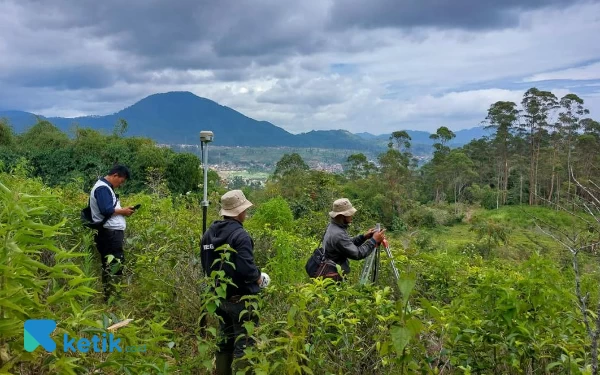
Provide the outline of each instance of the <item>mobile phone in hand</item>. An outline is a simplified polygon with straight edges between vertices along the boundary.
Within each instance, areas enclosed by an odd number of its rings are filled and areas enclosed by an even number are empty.
[[[138,210],[141,206],[141,204],[135,204],[137,205],[133,206],[133,210]]]

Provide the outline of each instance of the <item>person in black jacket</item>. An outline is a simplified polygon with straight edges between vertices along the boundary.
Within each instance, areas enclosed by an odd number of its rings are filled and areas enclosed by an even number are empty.
[[[351,223],[356,210],[347,198],[341,198],[333,202],[333,209],[330,213],[331,221],[323,238],[323,248],[325,251],[325,256],[330,260],[341,266],[344,275],[350,272],[349,259],[360,260],[365,258],[383,241],[385,230],[377,232],[371,228],[367,233],[351,238],[347,232],[350,223]],[[337,271],[332,269],[329,273],[335,273],[334,279],[338,280],[342,279],[341,275],[337,275]]]
[[[232,374],[232,361],[243,356],[245,347],[255,344],[247,334],[243,324],[250,320],[257,324],[258,320],[256,314],[248,313],[240,317],[240,313],[246,309],[244,301],[240,299],[244,296],[258,294],[264,279],[261,272],[254,262],[253,251],[253,241],[248,233],[243,227],[243,223],[246,218],[246,210],[253,205],[240,190],[233,190],[224,194],[221,199],[221,213],[223,220],[214,221],[203,236],[201,244],[201,263],[206,274],[210,275],[212,271],[225,270],[225,275],[236,285],[227,285],[225,300],[221,300],[216,312],[221,319],[220,328],[220,339],[216,356],[216,374]],[[225,245],[229,245],[236,252],[230,252],[229,260],[235,267],[220,261],[222,252],[216,250]],[[236,339],[241,334],[244,338]],[[238,364],[238,369],[243,366]]]

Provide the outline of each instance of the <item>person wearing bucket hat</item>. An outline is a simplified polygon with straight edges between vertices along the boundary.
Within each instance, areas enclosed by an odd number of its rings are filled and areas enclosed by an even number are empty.
[[[245,196],[241,190],[233,190],[224,194],[221,198],[221,207],[220,214],[224,218],[213,222],[202,238],[201,247],[201,263],[206,275],[210,275],[212,271],[225,271],[225,277],[233,282],[227,285],[225,298],[222,298],[216,311],[220,319],[220,327],[218,347],[216,355],[216,374],[231,374],[233,361],[237,359],[236,368],[241,369],[247,365],[238,359],[244,355],[244,349],[248,346],[254,345],[254,341],[247,335],[244,323],[250,321],[258,324],[258,316],[250,312],[239,315],[246,309],[245,301],[240,299],[245,296],[258,294],[261,288],[267,285],[269,280],[268,275],[261,273],[260,269],[255,265],[253,253],[253,240],[243,226],[247,210],[252,204]],[[235,251],[230,252],[228,262],[221,262],[221,252],[217,250],[226,244]],[[239,335],[245,336],[236,340]]]
[[[365,258],[384,240],[385,229],[375,233],[375,229],[371,229],[365,233],[352,238],[347,231],[357,210],[352,205],[350,201],[346,198],[341,198],[334,201],[332,211],[328,212],[331,219],[324,236],[322,244],[326,258],[341,266],[343,275],[339,275],[336,269],[331,269],[326,272],[331,277],[337,280],[341,280],[342,276],[350,272],[349,259],[356,260],[360,260]]]

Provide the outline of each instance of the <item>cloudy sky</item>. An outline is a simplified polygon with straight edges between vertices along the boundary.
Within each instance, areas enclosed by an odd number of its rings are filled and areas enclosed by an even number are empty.
[[[367,131],[377,134],[403,129],[431,131],[442,125],[458,130],[480,125],[490,104],[501,99],[520,102],[523,92],[531,86],[553,91],[559,97],[571,92],[581,96],[595,119],[600,119],[600,0],[173,0],[46,0],[0,0],[0,110],[19,109],[49,116],[73,116],[113,113],[153,93],[172,91],[189,91],[233,108],[253,118],[270,121],[294,133],[317,129],[345,129],[355,132]]]

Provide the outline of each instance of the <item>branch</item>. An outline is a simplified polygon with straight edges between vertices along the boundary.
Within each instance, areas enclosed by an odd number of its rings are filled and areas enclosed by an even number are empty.
[[[577,255],[578,251],[579,250],[575,249],[569,245],[564,242],[556,236],[550,232],[546,231],[536,222],[536,226],[545,234],[549,236],[569,250],[574,256]]]
[[[552,206],[558,207],[557,208],[561,211],[563,211],[587,223],[587,224],[591,224],[590,223],[585,217],[581,216],[570,210],[561,205],[551,201],[538,194],[534,195],[539,199],[548,203]],[[573,204],[580,208],[582,208],[582,206],[577,203],[573,202]]]
[[[596,202],[595,205],[600,205],[600,201],[587,187],[582,184],[576,179],[574,175],[573,170],[570,166],[569,168],[571,173],[571,177],[576,184],[578,186],[582,189]]]

